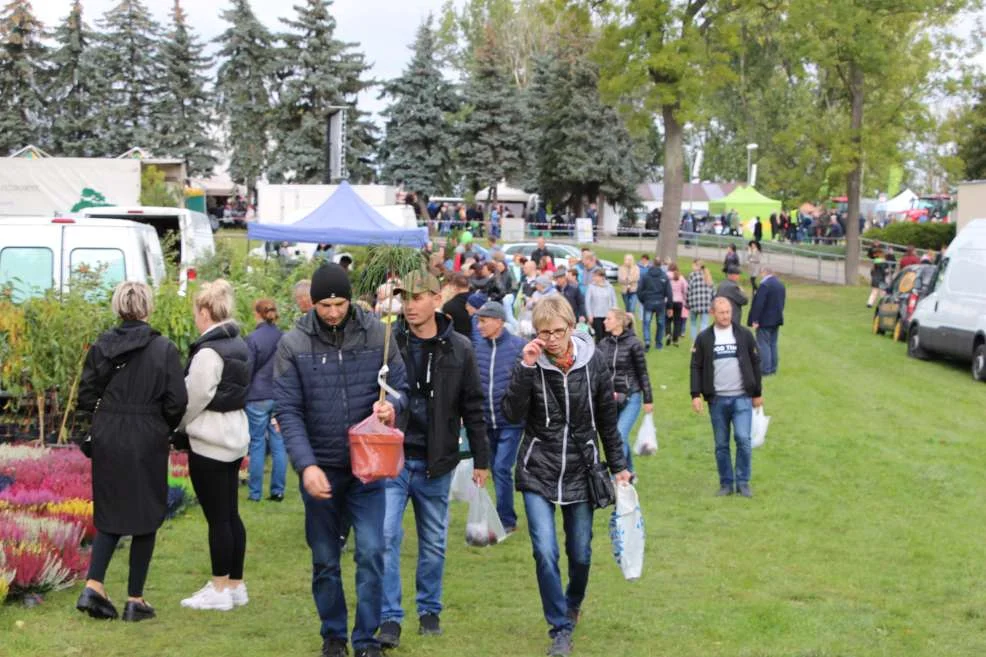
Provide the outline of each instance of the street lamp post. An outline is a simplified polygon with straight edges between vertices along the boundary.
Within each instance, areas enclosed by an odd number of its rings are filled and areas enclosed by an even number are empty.
[[[748,155],[746,180],[749,185],[751,176],[752,152],[758,149],[758,144],[754,143],[749,143],[746,147]]]

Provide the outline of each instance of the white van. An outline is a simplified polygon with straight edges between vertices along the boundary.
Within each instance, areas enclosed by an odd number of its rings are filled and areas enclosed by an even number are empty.
[[[215,242],[209,217],[201,213],[182,208],[164,207],[95,207],[82,210],[78,216],[95,219],[122,219],[152,225],[162,240],[169,234],[177,231],[179,251],[177,255],[179,270],[179,281],[183,290],[187,281],[196,279],[195,262],[211,256],[215,251]]]
[[[99,220],[76,218],[54,218],[27,217],[23,218],[0,218],[0,289],[10,289],[15,303],[42,294],[51,289],[66,291],[70,285],[72,273],[84,266],[94,269],[103,265],[103,282],[112,287],[124,280],[141,281],[156,285],[165,278],[165,262],[158,236],[153,227],[125,220]]]
[[[972,363],[972,376],[979,381],[986,381],[986,219],[977,219],[967,224],[948,247],[937,270],[931,292],[918,303],[908,328],[908,355],[923,359],[935,354]]]

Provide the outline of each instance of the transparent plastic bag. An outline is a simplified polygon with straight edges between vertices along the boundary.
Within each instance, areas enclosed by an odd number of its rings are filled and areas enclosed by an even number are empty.
[[[371,415],[348,430],[352,473],[364,484],[383,479],[396,478],[404,467],[403,432],[380,421],[375,415]]]
[[[466,543],[471,546],[478,547],[484,547],[496,544],[506,538],[506,533],[487,490],[474,484],[474,491],[470,499],[466,528]]]
[[[640,456],[653,455],[658,449],[658,445],[656,433],[656,428],[651,414],[646,414],[637,433],[637,437],[634,446],[634,453]]]
[[[762,405],[760,407],[753,409],[753,413],[751,425],[751,447],[756,448],[764,445],[767,432],[770,420],[770,416],[766,416]]]
[[[626,580],[638,579],[641,575],[644,557],[645,539],[644,522],[637,493],[634,487],[629,484],[616,485],[616,504],[610,519],[610,535],[614,557]]]
[[[474,468],[474,460],[471,458],[461,460],[454,471],[450,487],[450,501],[469,502],[475,494],[476,487],[472,479]]]

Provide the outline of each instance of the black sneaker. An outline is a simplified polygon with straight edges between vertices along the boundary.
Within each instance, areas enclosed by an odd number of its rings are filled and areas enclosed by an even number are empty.
[[[348,653],[348,645],[346,640],[342,639],[329,637],[324,639],[321,653],[321,657],[347,657]]]
[[[556,633],[552,640],[552,644],[547,652],[548,657],[568,657],[572,652],[573,646],[571,633],[563,630]]]
[[[752,498],[753,494],[749,484],[739,484],[737,488],[737,492],[742,496],[748,498]]]
[[[283,494],[271,494],[268,499],[271,501],[277,502],[281,502],[285,499]]]
[[[354,652],[355,657],[382,657],[382,653],[381,648],[374,646],[372,647],[359,649]]]
[[[399,647],[402,628],[400,624],[395,621],[385,621],[380,626],[377,638],[383,648],[390,649]]]
[[[439,617],[437,614],[432,614],[424,614],[419,617],[419,635],[425,635],[438,636],[442,634]]]
[[[730,496],[734,494],[733,486],[722,485],[715,495],[718,496]]]

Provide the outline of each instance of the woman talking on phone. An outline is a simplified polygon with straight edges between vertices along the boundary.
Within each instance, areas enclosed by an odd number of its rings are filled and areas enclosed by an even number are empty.
[[[631,475],[627,469],[618,427],[612,379],[606,364],[590,336],[574,330],[576,321],[570,304],[562,295],[543,297],[532,311],[536,338],[524,347],[521,361],[516,365],[503,402],[504,415],[512,422],[527,426],[518,454],[515,488],[523,494],[542,604],[552,642],[547,655],[559,657],[572,654],[572,633],[577,623],[586,591],[590,568],[593,512],[598,502],[592,480],[601,461],[597,438],[598,434],[610,470],[618,484],[629,483]],[[568,589],[563,589],[559,565],[559,549],[555,532],[555,507],[561,507],[569,574]]]

